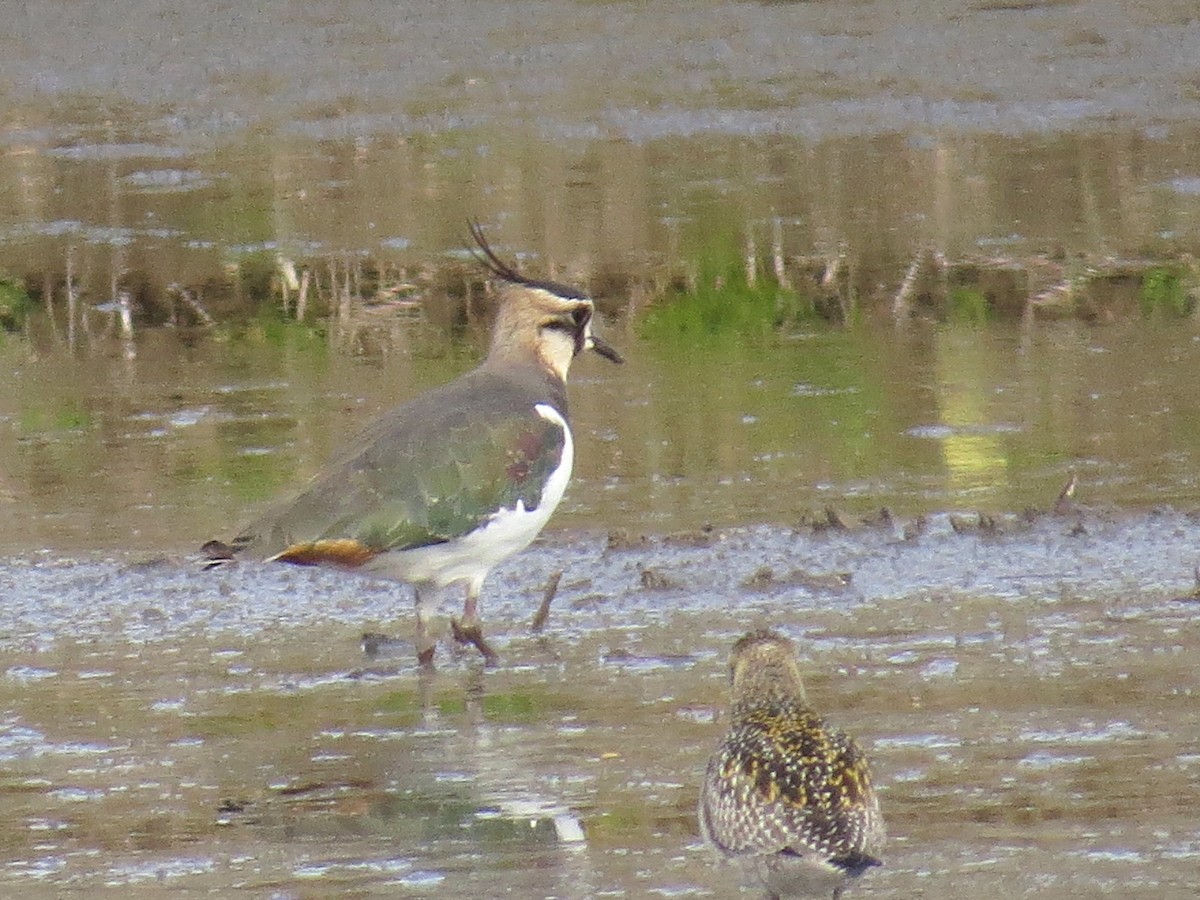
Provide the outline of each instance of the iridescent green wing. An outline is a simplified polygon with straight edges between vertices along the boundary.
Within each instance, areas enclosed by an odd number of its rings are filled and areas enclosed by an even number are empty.
[[[483,525],[499,511],[519,506],[531,511],[541,505],[544,485],[561,462],[566,441],[562,427],[530,410],[528,415],[475,416],[470,422],[458,422],[443,430],[437,442],[411,442],[398,454],[386,447],[366,455],[360,475],[371,510],[358,521],[346,521],[343,526],[363,543],[379,550],[406,549],[445,541],[464,535]]]
[[[297,497],[264,516],[250,531],[259,553],[268,556],[305,542],[348,540],[374,552],[408,549],[448,541],[480,527],[500,509],[511,509],[521,502],[527,510],[539,506],[545,482],[561,462],[566,439],[562,427],[538,414],[531,403],[515,414],[501,396],[491,409],[457,403],[439,404],[423,403],[402,407],[375,425],[361,449],[342,457]]]

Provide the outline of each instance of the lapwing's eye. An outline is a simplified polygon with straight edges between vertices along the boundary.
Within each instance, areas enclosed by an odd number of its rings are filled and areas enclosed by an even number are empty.
[[[576,327],[581,329],[587,324],[591,317],[591,311],[589,307],[585,305],[579,305],[572,312],[572,319]]]

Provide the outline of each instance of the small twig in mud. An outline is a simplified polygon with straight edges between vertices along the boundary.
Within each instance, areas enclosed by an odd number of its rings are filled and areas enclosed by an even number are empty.
[[[1055,514],[1062,515],[1069,513],[1074,510],[1074,505],[1073,500],[1077,485],[1077,474],[1072,471],[1068,480],[1060,492],[1054,505],[1054,510]]]
[[[211,327],[216,324],[215,320],[192,291],[178,284],[171,284],[168,289],[171,293],[179,298],[197,317],[206,327]]]
[[[1042,307],[1065,307],[1074,302],[1077,288],[1077,279],[1070,277],[1062,280],[1048,288],[1028,298],[1026,307],[1027,312]]]
[[[755,239],[752,233],[748,233],[746,237],[745,276],[747,286],[754,287],[757,279],[757,251]]]
[[[311,271],[306,267],[301,274],[295,310],[296,320],[303,321],[306,315],[309,289],[311,280]]]
[[[912,301],[924,259],[924,254],[920,253],[911,262],[894,300],[892,312],[894,316],[898,318],[908,314],[911,309]]]
[[[538,634],[543,631],[548,620],[552,602],[555,597],[563,574],[563,570],[558,570],[551,575],[544,592],[541,603],[531,623],[530,628],[531,633]]]
[[[843,255],[839,255],[833,257],[828,260],[821,278],[821,283],[823,287],[830,288],[835,288],[845,263],[845,259]]]

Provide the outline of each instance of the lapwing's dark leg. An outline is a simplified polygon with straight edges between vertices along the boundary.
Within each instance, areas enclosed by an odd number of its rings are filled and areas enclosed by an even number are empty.
[[[495,665],[498,659],[498,655],[483,636],[481,621],[478,614],[478,603],[483,579],[470,581],[461,620],[450,619],[453,637],[458,643],[474,645],[483,656],[486,664],[490,666]]]
[[[432,669],[436,641],[430,634],[427,618],[433,612],[427,605],[429,599],[422,596],[422,590],[421,586],[415,586],[416,636],[415,642],[417,653],[418,662],[421,668]]]

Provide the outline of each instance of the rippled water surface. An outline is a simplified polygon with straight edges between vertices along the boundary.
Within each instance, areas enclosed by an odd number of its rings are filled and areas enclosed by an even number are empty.
[[[85,895],[111,885],[140,896],[203,891],[284,897],[357,895],[726,896],[736,887],[731,873],[713,866],[697,837],[693,808],[702,767],[724,724],[726,650],[743,628],[770,622],[798,638],[813,700],[831,720],[859,736],[874,760],[892,836],[886,867],[871,872],[856,894],[887,897],[984,895],[1085,896],[1187,897],[1194,892],[1200,838],[1193,813],[1198,779],[1195,604],[1157,576],[1193,551],[1200,527],[1186,516],[1164,515],[1117,520],[1044,518],[1004,536],[957,533],[937,519],[917,541],[902,541],[886,526],[827,536],[764,528],[622,542],[587,538],[546,541],[495,576],[486,607],[505,665],[489,672],[445,652],[437,674],[418,676],[403,641],[394,658],[362,659],[356,643],[361,628],[408,618],[405,592],[301,571],[244,569],[201,575],[179,564],[9,563],[3,567],[8,625],[0,654],[0,783],[5,857],[0,883],[23,896]],[[532,637],[524,627],[545,581],[558,568],[566,570],[546,634]]]

